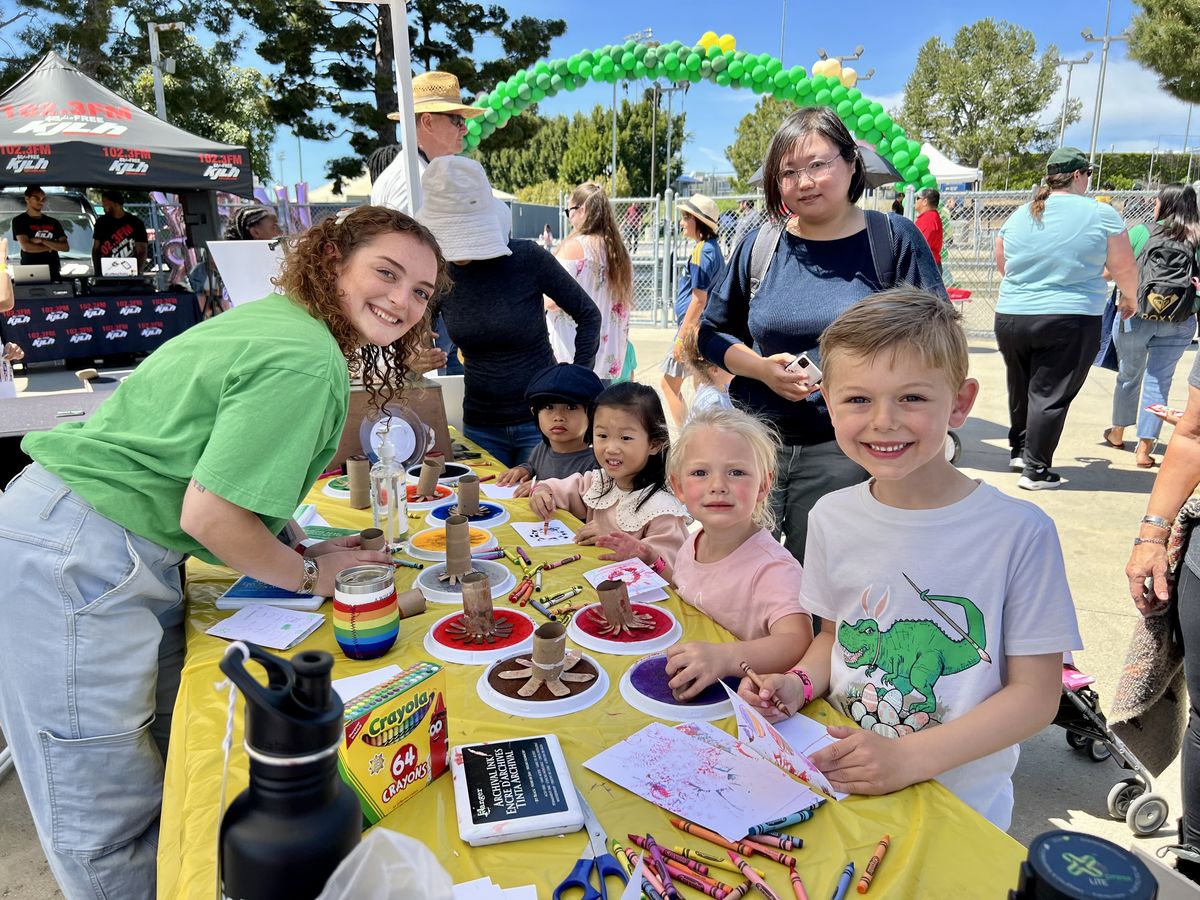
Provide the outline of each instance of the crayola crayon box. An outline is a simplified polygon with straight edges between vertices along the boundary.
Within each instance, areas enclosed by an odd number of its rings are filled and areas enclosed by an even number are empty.
[[[446,676],[439,664],[419,661],[383,683],[345,702],[344,739],[339,747],[338,766],[341,777],[358,794],[363,812],[363,829],[377,823],[447,770],[449,749],[445,698]]]

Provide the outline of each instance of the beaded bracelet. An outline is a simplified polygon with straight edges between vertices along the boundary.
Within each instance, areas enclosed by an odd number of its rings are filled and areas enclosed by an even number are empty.
[[[1146,538],[1138,537],[1133,540],[1134,546],[1142,544],[1154,544],[1166,547],[1167,543],[1166,539],[1158,538]]]

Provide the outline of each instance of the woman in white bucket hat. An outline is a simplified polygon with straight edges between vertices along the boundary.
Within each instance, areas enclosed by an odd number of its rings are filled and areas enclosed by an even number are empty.
[[[531,240],[508,240],[484,169],[475,160],[454,156],[433,159],[422,179],[424,203],[417,217],[434,234],[448,262],[454,288],[442,299],[441,314],[452,341],[461,349],[465,368],[463,416],[464,434],[509,467],[524,461],[542,439],[523,397],[531,376],[555,363],[544,316],[543,296],[548,297],[577,322],[573,362],[591,369],[599,341],[600,313],[588,295],[550,254]]]

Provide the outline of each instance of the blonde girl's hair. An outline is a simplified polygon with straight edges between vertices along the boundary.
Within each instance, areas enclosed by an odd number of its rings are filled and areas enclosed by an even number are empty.
[[[451,287],[446,262],[434,237],[428,229],[407,215],[384,207],[362,205],[344,216],[330,217],[312,226],[288,246],[281,273],[274,281],[293,302],[327,325],[347,362],[352,377],[360,376],[372,406],[380,410],[399,395],[410,369],[409,362],[428,341],[431,331],[431,311],[437,302]],[[338,283],[340,265],[377,236],[387,233],[409,234],[432,251],[436,257],[437,273],[434,291],[422,320],[396,341],[384,347],[369,345],[359,346],[360,336],[343,311]]]
[[[693,328],[681,337],[683,358],[685,366],[689,368],[695,378],[701,383],[710,385],[714,383],[712,370],[718,367],[703,355],[698,346],[698,329]]]
[[[705,430],[715,430],[740,436],[749,447],[755,468],[755,475],[763,482],[772,483],[780,440],[773,428],[760,419],[740,409],[715,407],[698,411],[689,419],[672,445],[667,464],[670,477],[681,480],[690,446]],[[775,516],[768,495],[756,504],[751,518],[755,524],[769,531],[775,528]]]
[[[607,275],[614,297],[624,303],[632,301],[632,262],[623,241],[607,195],[601,186],[592,182],[585,182],[577,187],[570,196],[570,204],[582,208],[584,215],[578,234],[599,236],[603,242]]]

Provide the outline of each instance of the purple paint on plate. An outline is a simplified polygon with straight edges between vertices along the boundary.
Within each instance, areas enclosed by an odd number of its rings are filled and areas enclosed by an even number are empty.
[[[726,701],[728,697],[718,683],[710,685],[689,701],[682,702],[675,699],[668,685],[670,679],[665,670],[666,662],[666,655],[658,655],[639,661],[630,671],[630,682],[639,693],[655,701],[676,706],[701,706],[710,705]],[[739,680],[735,678],[723,679],[735,690]]]

